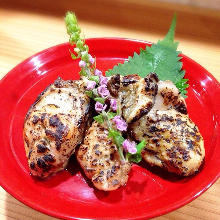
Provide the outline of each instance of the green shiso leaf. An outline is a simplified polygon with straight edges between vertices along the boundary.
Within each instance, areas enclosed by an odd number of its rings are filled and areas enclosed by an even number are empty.
[[[111,69],[106,72],[106,76],[109,76],[117,74],[123,75],[136,74],[142,77],[146,77],[149,73],[153,72],[157,74],[160,80],[169,80],[173,82],[177,87],[183,96],[186,97],[186,93],[187,93],[186,89],[189,85],[183,79],[186,72],[182,70],[182,66],[181,57],[178,55],[182,52],[177,51],[178,42],[174,42],[175,31],[176,23],[176,15],[174,15],[170,28],[164,39],[152,45],[151,47],[147,46],[146,49],[141,49],[139,54],[135,52],[133,56],[128,58],[128,61],[126,61],[122,64],[118,64]]]

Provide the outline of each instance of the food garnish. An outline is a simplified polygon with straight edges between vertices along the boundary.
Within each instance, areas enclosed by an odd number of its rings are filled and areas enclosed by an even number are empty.
[[[71,45],[76,45],[74,52],[70,51],[72,59],[80,59],[79,64],[80,69],[81,67],[80,75],[87,78],[87,88],[86,94],[92,99],[97,102],[95,104],[95,109],[98,115],[93,117],[93,119],[101,124],[105,122],[107,126],[109,132],[108,137],[112,139],[116,145],[118,149],[119,154],[122,161],[130,161],[138,163],[142,160],[141,154],[141,150],[145,147],[146,143],[145,141],[140,142],[137,146],[135,142],[131,142],[127,139],[124,139],[122,132],[127,131],[127,124],[119,114],[119,109],[117,105],[117,100],[110,97],[110,93],[107,87],[108,78],[102,75],[102,72],[96,68],[96,59],[89,54],[89,47],[85,43],[85,39],[81,35],[81,31],[74,13],[67,12],[65,19],[67,31],[69,35],[69,41]]]
[[[65,18],[66,25],[70,43],[73,47],[70,50],[71,58],[79,60],[80,74],[80,79],[63,81],[60,77],[45,89],[30,108],[26,116],[24,126],[24,143],[30,169],[32,175],[44,178],[55,174],[59,171],[65,169],[71,155],[75,152],[76,158],[86,175],[97,189],[108,191],[114,190],[126,184],[132,162],[138,163],[143,159],[151,165],[160,167],[170,172],[187,177],[197,172],[204,160],[205,155],[204,142],[197,126],[189,117],[185,100],[187,84],[187,79],[183,79],[185,72],[182,68],[180,53],[177,49],[178,42],[174,42],[176,19],[175,14],[169,30],[164,39],[144,49],[140,49],[140,54],[136,53],[122,64],[119,64],[107,71],[105,77],[96,66],[96,58],[89,53],[89,48],[82,36],[81,31],[74,13],[68,12]],[[92,110],[96,112],[95,117]],[[93,117],[93,121],[89,120]]]
[[[183,79],[185,72],[182,68],[182,64],[180,55],[181,51],[177,51],[178,42],[174,42],[175,29],[176,25],[176,15],[174,15],[170,28],[164,39],[150,46],[146,46],[146,49],[140,49],[140,53],[138,54],[135,52],[133,56],[128,58],[128,61],[125,61],[122,65],[121,63],[113,67],[113,69],[106,71],[106,76],[111,76],[115,74],[126,75],[133,74],[137,74],[142,77],[146,77],[149,73],[153,72],[157,73],[160,80],[169,80],[173,82],[179,90],[184,98],[186,98],[186,92],[187,94],[186,88],[188,88],[187,79]]]

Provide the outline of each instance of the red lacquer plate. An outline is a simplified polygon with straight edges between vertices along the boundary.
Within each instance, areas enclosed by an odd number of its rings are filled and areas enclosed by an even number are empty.
[[[22,134],[24,118],[30,106],[42,90],[59,76],[65,79],[78,79],[78,61],[73,61],[70,57],[69,51],[70,45],[66,43],[45,50],[29,58],[10,71],[0,82],[0,104],[1,108],[0,115],[1,120],[0,139],[0,185],[16,198],[25,204],[35,209],[58,218],[73,219],[144,219],[154,217],[169,212],[186,204],[200,195],[216,181],[220,174],[220,101],[220,85],[208,71],[186,56],[182,55],[183,67],[186,71],[186,76],[189,80],[188,98],[186,100],[190,117],[198,126],[204,139],[206,154],[205,162],[201,171],[196,176],[185,178],[180,178],[161,170],[149,168],[143,161],[140,165],[133,165],[127,185],[113,192],[104,192],[96,190],[85,177],[73,156],[69,164],[69,171],[65,170],[45,181],[36,180],[30,176],[24,149]],[[128,56],[132,56],[135,51],[139,52],[140,48],[144,48],[151,43],[127,39],[107,38],[87,40],[91,54],[97,58],[97,68],[104,71],[112,67],[119,62],[124,62]]]

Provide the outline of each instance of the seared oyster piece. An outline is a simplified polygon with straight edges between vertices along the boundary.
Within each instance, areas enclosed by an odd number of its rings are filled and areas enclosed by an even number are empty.
[[[83,80],[73,81],[65,81],[59,78],[41,93],[35,102],[28,111],[24,124],[24,128],[23,132],[25,149],[31,173],[33,176],[37,176],[41,178],[45,178],[65,168],[71,155],[74,153],[76,146],[80,144],[84,137],[84,133],[89,115],[90,102],[89,98],[85,95],[84,82]]]
[[[108,136],[108,131],[105,124],[100,125],[98,122],[93,122],[91,127],[88,130],[85,137],[84,142],[79,148],[79,149],[76,153],[77,159],[84,171],[86,175],[92,182],[94,186],[100,190],[107,191],[111,191],[116,189],[121,186],[125,185],[128,179],[128,174],[130,170],[130,163],[121,161],[116,145],[112,141]]]
[[[155,96],[154,105],[150,112],[142,117],[138,120],[130,125],[130,133],[133,138],[138,141],[146,140],[147,144],[145,148],[142,152],[143,159],[147,161],[149,164],[158,166],[175,173],[179,175],[188,176],[193,174],[198,171],[205,157],[205,152],[203,139],[198,128],[188,116],[186,104],[184,98],[180,96],[179,92],[175,85],[170,81],[159,81],[157,95]]]

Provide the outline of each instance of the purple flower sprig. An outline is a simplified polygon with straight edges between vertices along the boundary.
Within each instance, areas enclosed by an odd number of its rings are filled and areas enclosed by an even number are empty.
[[[100,85],[97,89],[98,93],[102,98],[106,98],[110,96],[110,93],[106,86],[107,85]]]
[[[142,158],[135,142],[127,139],[124,139],[121,132],[126,131],[127,129],[127,124],[123,118],[115,113],[117,110],[117,100],[115,99],[110,99],[110,108],[106,113],[107,105],[105,102],[100,103],[99,99],[103,99],[108,98],[109,94],[109,92],[106,85],[106,79],[104,78],[100,78],[103,76],[99,76],[102,83],[97,89],[96,91],[96,95],[101,97],[97,97],[93,99],[96,100],[95,106],[95,110],[100,114],[96,116],[95,115],[94,120],[102,124],[103,124],[105,121],[108,128],[109,134],[108,132],[108,137],[111,138],[116,145],[122,162],[128,161],[139,162],[140,162],[141,158]],[[111,108],[112,111],[110,111]]]
[[[108,107],[107,106],[106,104],[103,104],[97,101],[95,104],[95,110],[98,112],[106,111],[104,110]]]
[[[146,141],[144,140],[140,142],[140,143],[136,145],[132,140],[132,142],[128,140],[125,140],[123,143],[123,147],[127,153],[126,154],[126,160],[132,162],[138,163],[142,160],[142,156],[141,153],[144,148],[146,145]]]
[[[86,89],[89,90],[93,90],[95,87],[96,86],[96,82],[94,81],[89,80],[87,83],[87,85]]]
[[[122,145],[125,151],[130,153],[131,154],[135,154],[137,152],[136,143],[133,141],[131,141],[127,139],[122,143]]]
[[[106,122],[109,131],[108,136],[112,138],[118,149],[119,154],[122,161],[128,161],[139,162],[141,159],[141,151],[144,147],[147,144],[143,141],[137,145],[132,141],[123,138],[121,131],[122,132],[127,130],[127,125],[125,121],[121,118],[119,110],[116,99],[111,99],[110,98],[110,93],[107,87],[108,79],[107,77],[103,76],[101,71],[96,68],[96,60],[89,52],[89,48],[87,44],[86,46],[85,40],[81,35],[81,30],[78,24],[76,17],[74,13],[68,12],[65,18],[67,32],[70,36],[69,41],[71,45],[75,45],[73,52],[70,50],[71,57],[74,59],[79,59],[80,75],[87,78],[86,88],[86,92],[85,92],[88,96],[96,101],[95,105],[95,109],[99,114],[93,118],[100,123]],[[110,99],[110,100],[110,104],[106,104],[106,99]],[[124,152],[126,156],[126,160],[124,156]],[[109,110],[106,112],[107,108]]]
[[[88,79],[86,83],[86,89],[87,89],[86,93],[89,97],[93,99],[97,102],[100,102],[95,106],[95,110],[98,112],[100,112],[100,108],[96,106],[100,106],[99,103],[103,105],[105,104],[107,98],[108,100],[110,96],[110,93],[107,87],[108,78],[103,76],[101,71],[97,69],[95,69],[95,74],[97,75],[93,75],[89,77],[87,77]],[[115,103],[113,103],[109,106],[111,107],[112,105],[112,109],[115,109],[117,107]]]
[[[96,63],[95,57],[94,59],[92,56],[87,52],[89,51],[82,51],[81,54],[79,52],[78,57],[82,59],[79,62],[79,67],[81,68],[80,73],[81,76],[91,77],[93,74],[95,69]]]
[[[120,117],[122,116],[116,115],[113,119],[112,121],[114,122],[116,126],[119,131],[126,131],[127,129],[127,123]]]
[[[87,76],[85,77],[91,76],[94,71],[96,67],[96,59],[90,54],[89,53],[89,49],[88,45],[86,45],[84,37],[81,34],[81,30],[78,24],[77,18],[76,17],[74,13],[68,12],[66,15],[65,20],[67,31],[70,37],[69,36],[69,41],[71,45],[75,45],[75,47],[73,50],[73,52],[70,50],[71,57],[74,59],[80,59],[79,64],[80,69],[81,67],[80,75],[83,76]]]
[[[117,100],[115,99],[111,99],[110,101],[110,105],[111,109],[115,112],[117,111]]]

